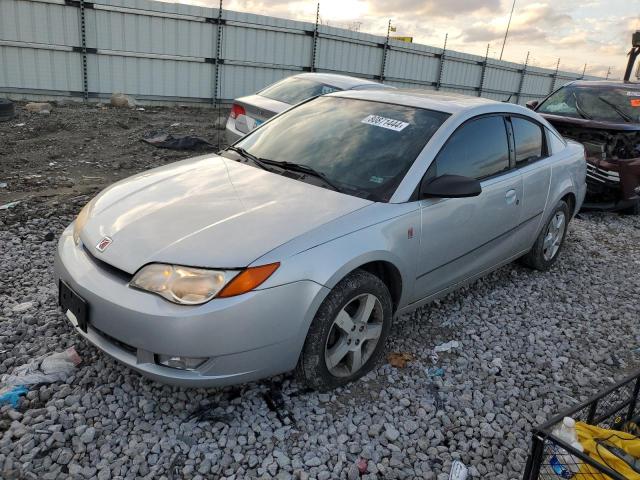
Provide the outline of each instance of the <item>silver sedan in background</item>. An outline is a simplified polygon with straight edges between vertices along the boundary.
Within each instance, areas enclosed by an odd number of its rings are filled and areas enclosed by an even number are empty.
[[[302,73],[281,80],[265,88],[254,94],[234,100],[226,126],[226,144],[231,145],[270,118],[296,104],[314,97],[334,92],[354,89],[357,90],[377,88],[395,88],[378,82],[350,76],[324,73]]]
[[[549,269],[559,256],[569,223],[582,204],[586,189],[584,147],[564,139],[540,115],[519,106],[476,98],[423,92],[380,89],[334,93],[309,100],[275,117],[220,154],[202,156],[151,170],[114,184],[90,201],[61,237],[55,260],[62,309],[78,333],[114,358],[149,377],[166,383],[196,386],[219,386],[254,380],[295,369],[302,383],[323,390],[343,385],[367,373],[381,357],[394,318],[516,259],[539,271]]]

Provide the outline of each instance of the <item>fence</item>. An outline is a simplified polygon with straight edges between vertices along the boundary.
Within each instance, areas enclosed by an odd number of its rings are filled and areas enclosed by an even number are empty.
[[[310,71],[342,73],[381,81],[395,86],[450,91],[521,103],[546,96],[555,88],[582,75],[492,59],[424,45],[406,43],[383,37],[310,23],[218,9],[143,0],[101,0],[99,4],[80,0],[0,0],[0,92],[15,98],[29,99],[44,96],[78,97],[86,99],[108,98],[113,92],[125,92],[144,102],[225,103],[295,73]]]

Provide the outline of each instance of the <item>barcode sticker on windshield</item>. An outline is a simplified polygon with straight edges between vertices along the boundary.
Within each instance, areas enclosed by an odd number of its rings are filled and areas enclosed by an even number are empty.
[[[409,125],[409,123],[403,122],[401,121],[383,117],[376,115],[369,115],[364,119],[360,122],[367,124],[380,127],[391,130],[396,131],[401,131]]]

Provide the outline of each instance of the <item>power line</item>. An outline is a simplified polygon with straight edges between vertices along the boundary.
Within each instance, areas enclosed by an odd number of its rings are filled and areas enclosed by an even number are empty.
[[[516,0],[513,0],[512,8],[510,14],[508,23],[504,38],[502,47],[499,59],[502,60],[502,58],[507,38],[514,10],[515,6]]]

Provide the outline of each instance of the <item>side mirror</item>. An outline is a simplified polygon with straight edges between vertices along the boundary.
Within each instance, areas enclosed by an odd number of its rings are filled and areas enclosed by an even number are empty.
[[[463,176],[453,175],[444,175],[431,179],[426,180],[421,184],[420,193],[421,198],[429,197],[448,198],[458,198],[479,196],[482,191],[480,183],[475,179]]]
[[[526,107],[532,110],[535,110],[539,104],[539,101],[535,100],[530,101],[526,102]]]

